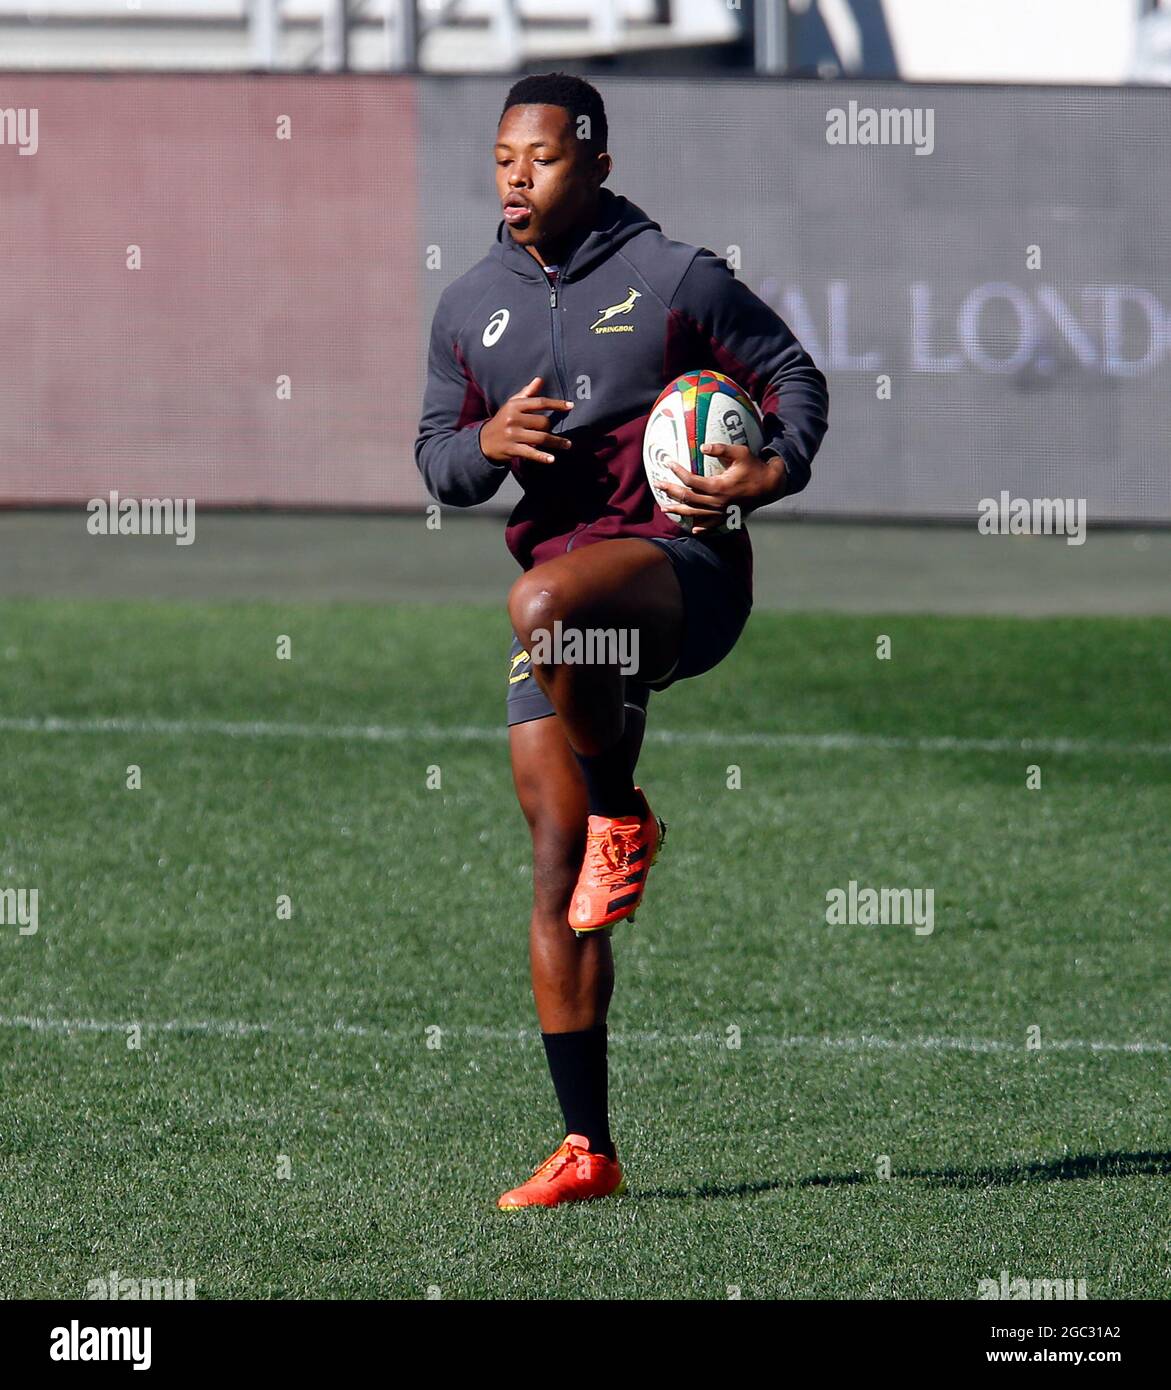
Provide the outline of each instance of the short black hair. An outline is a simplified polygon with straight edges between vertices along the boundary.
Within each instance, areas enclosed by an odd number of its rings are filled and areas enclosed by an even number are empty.
[[[562,107],[568,112],[575,128],[581,116],[587,117],[590,139],[583,142],[591,155],[606,153],[608,142],[608,125],[603,100],[599,92],[586,80],[577,76],[561,72],[527,75],[518,80],[509,91],[500,118],[513,106],[544,104]]]

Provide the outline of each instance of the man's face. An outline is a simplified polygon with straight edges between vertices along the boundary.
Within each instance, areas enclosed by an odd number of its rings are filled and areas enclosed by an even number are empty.
[[[577,138],[571,114],[563,107],[539,104],[515,106],[506,111],[499,125],[495,150],[497,191],[511,238],[523,247],[552,244],[579,222],[592,205],[610,166],[609,155],[591,156],[585,143]]]

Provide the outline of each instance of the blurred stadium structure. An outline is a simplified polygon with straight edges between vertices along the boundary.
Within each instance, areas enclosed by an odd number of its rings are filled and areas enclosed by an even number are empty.
[[[831,76],[900,77],[907,80],[1098,83],[1171,81],[1171,17],[1166,0],[0,0],[0,53],[5,67],[51,69],[316,70],[468,72],[602,63],[607,70],[749,68],[765,73]]]
[[[0,499],[10,505],[76,504],[116,489],[124,496],[194,496],[199,504],[411,508],[426,500],[412,457],[430,320],[441,290],[486,253],[499,222],[489,145],[506,88],[500,77],[19,74],[4,78],[4,108],[40,112],[35,157],[1,144],[0,289],[8,329],[0,340]],[[817,464],[817,485],[784,506],[792,514],[970,519],[987,493],[1085,498],[1092,522],[1171,522],[1171,393],[1160,386],[1171,363],[1171,231],[1160,209],[1171,179],[1167,92],[1150,89],[926,86],[709,77],[697,105],[693,80],[597,78],[608,106],[616,168],[610,185],[647,210],[670,235],[736,259],[737,274],[791,323],[831,379],[833,427]],[[827,111],[890,102],[933,112],[933,147],[928,158],[905,146],[827,145]],[[665,153],[677,148],[704,174],[701,197]],[[511,479],[496,502],[515,499]]]
[[[1171,524],[1171,395],[1161,384],[1171,363],[1171,233],[1161,207],[1171,180],[1168,92],[1125,80],[1171,67],[1171,9],[1146,0],[794,0],[734,8],[718,0],[484,0],[323,7],[313,0],[42,0],[39,9],[0,1],[0,237],[0,290],[8,330],[0,341],[0,506],[72,506],[106,494],[194,497],[200,505],[415,510],[427,500],[412,458],[430,319],[442,289],[485,254],[499,220],[488,147],[513,67],[585,69],[607,99],[616,169],[609,185],[646,209],[670,236],[712,248],[791,323],[831,379],[833,425],[811,490],[784,505],[795,516],[970,520],[987,492],[1085,498],[1091,522]],[[827,112],[850,106],[930,111],[932,149],[827,144]],[[84,68],[409,68],[416,58],[421,72],[77,72]],[[682,183],[668,151],[683,150],[704,181]],[[519,494],[510,479],[492,506],[509,507]]]

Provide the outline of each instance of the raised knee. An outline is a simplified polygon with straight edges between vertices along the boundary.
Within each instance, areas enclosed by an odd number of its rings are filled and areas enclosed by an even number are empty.
[[[573,603],[566,586],[556,578],[540,576],[539,569],[523,574],[513,585],[509,596],[508,609],[514,632],[526,648],[531,647],[534,633],[538,631],[552,631],[554,623],[559,622],[564,626],[572,621]]]

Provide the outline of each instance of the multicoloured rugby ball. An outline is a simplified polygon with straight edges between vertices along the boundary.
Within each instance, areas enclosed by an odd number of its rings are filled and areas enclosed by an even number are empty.
[[[744,444],[755,455],[763,445],[763,420],[757,407],[745,391],[731,378],[713,370],[704,369],[681,374],[660,393],[652,408],[644,434],[643,465],[657,504],[669,518],[690,531],[693,518],[673,512],[674,499],[662,490],[662,482],[679,482],[669,465],[674,462],[702,476],[713,477],[725,471],[725,461],[701,452],[701,445],[715,443]]]

